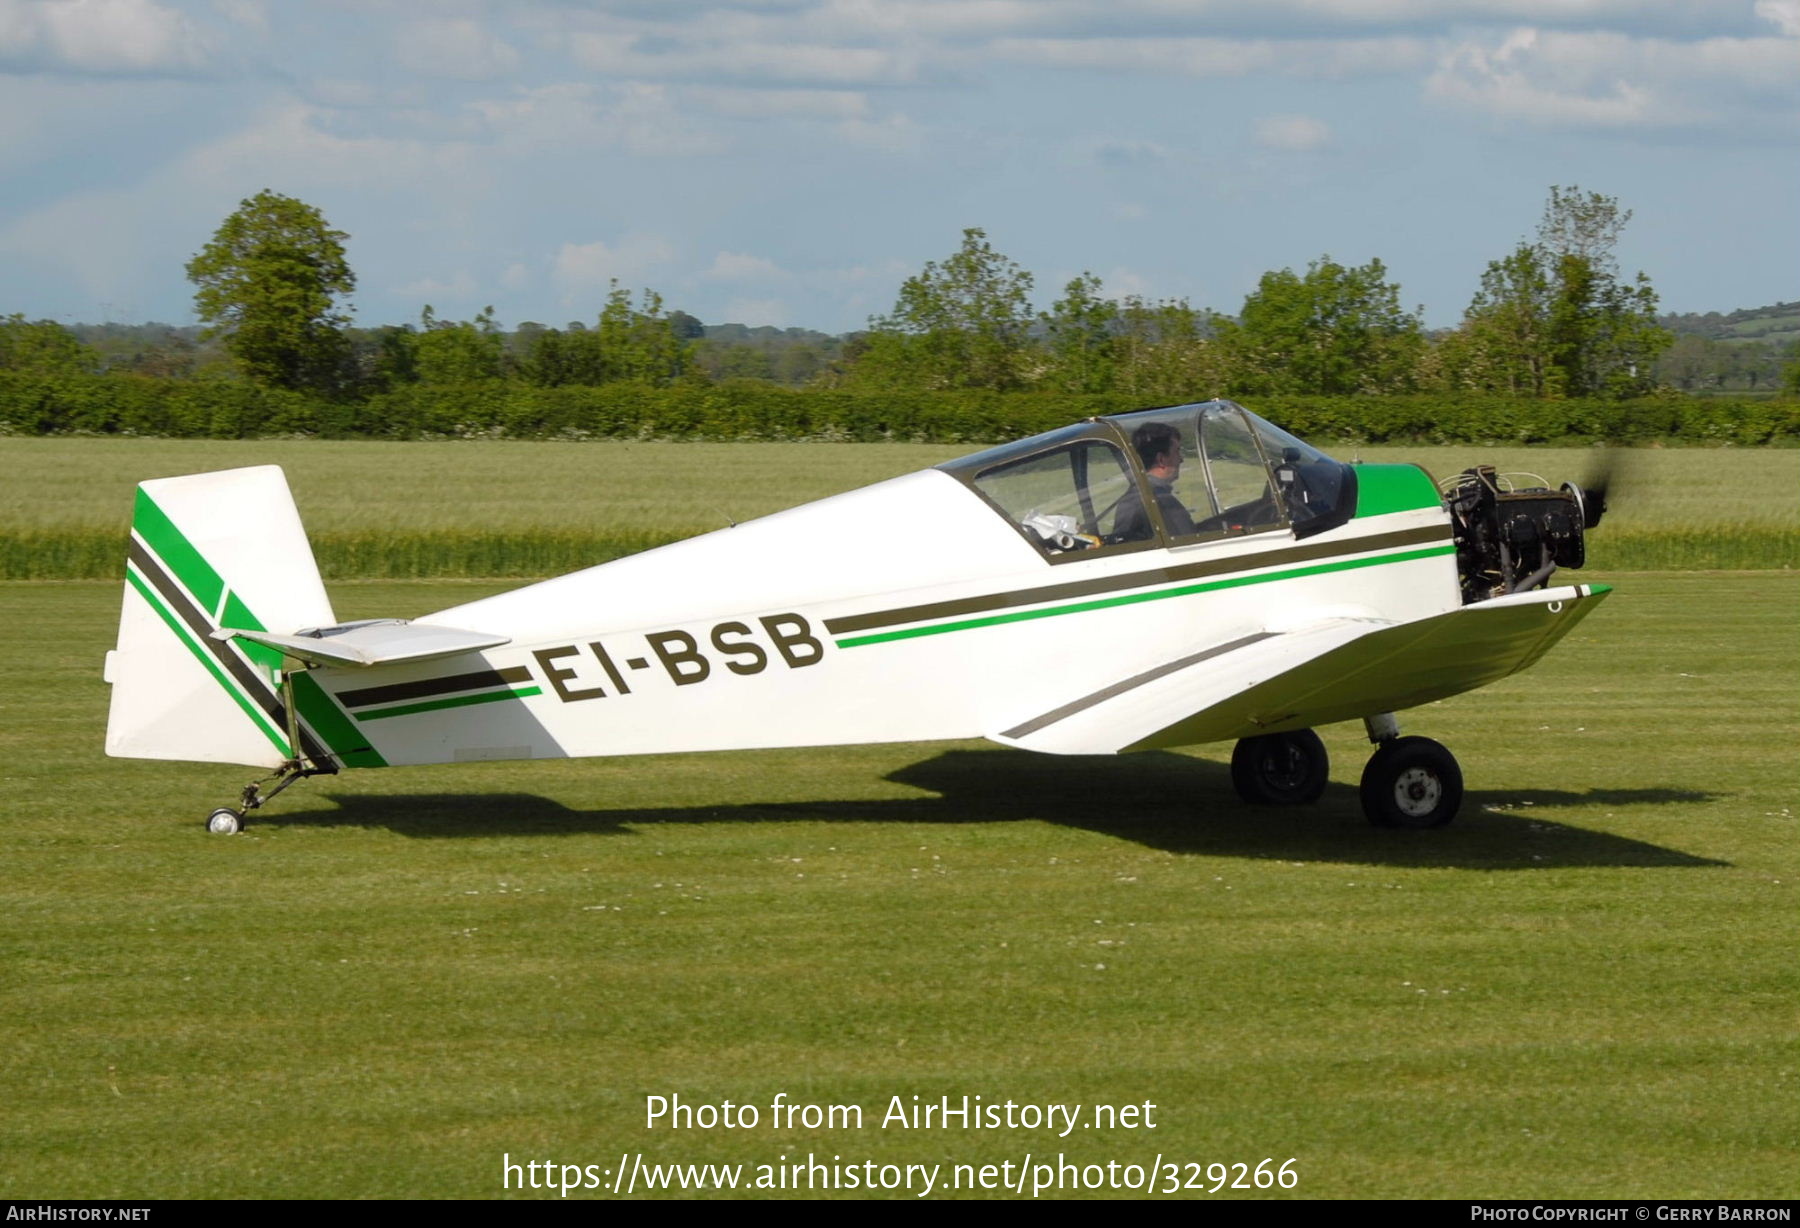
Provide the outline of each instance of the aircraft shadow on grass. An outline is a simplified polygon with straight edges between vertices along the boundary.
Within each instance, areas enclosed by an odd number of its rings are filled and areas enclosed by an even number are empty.
[[[1252,807],[1235,796],[1226,765],[1164,752],[1089,758],[1036,756],[1013,751],[947,750],[888,775],[887,779],[936,795],[916,798],[722,804],[710,806],[576,809],[534,794],[326,795],[336,807],[256,816],[258,826],[381,826],[410,837],[443,838],[507,835],[634,834],[636,829],[663,824],[772,822],[1057,823],[1179,854],[1400,866],[1525,869],[1579,866],[1692,867],[1729,864],[1636,840],[1541,818],[1534,812],[1577,809],[1603,812],[1622,807],[1686,806],[1713,800],[1714,794],[1663,788],[1569,792],[1543,789],[1471,790],[1454,825],[1432,832],[1372,829],[1361,814],[1355,786],[1333,782],[1316,805],[1296,808]]]

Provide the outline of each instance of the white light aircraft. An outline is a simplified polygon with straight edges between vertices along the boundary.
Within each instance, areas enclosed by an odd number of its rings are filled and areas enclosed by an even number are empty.
[[[1603,584],[1547,587],[1557,567],[1579,567],[1605,496],[1570,486],[1522,488],[1482,467],[1438,485],[1416,465],[1343,464],[1226,400],[1093,419],[908,475],[421,618],[337,622],[280,468],[268,466],[145,481],[137,489],[118,646],[106,659],[112,691],[106,749],[113,756],[237,763],[275,770],[206,820],[212,832],[236,832],[247,813],[304,776],[394,765],[972,738],[1053,754],[1107,754],[1236,739],[1231,779],[1247,802],[1313,802],[1327,783],[1328,758],[1314,726],[1361,719],[1375,748],[1361,777],[1362,807],[1375,824],[1430,828],[1450,821],[1462,800],[1461,768],[1435,740],[1400,736],[1394,713],[1493,682],[1531,665],[1609,592]]]

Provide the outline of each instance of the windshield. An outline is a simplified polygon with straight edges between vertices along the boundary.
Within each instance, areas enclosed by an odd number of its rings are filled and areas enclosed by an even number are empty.
[[[1126,434],[1148,477],[1167,537],[1179,541],[1258,533],[1290,526],[1301,537],[1342,522],[1353,508],[1354,488],[1348,467],[1231,401],[1213,401],[1109,417]],[[1180,439],[1180,457],[1170,456],[1167,445],[1172,436]]]
[[[1229,402],[1211,402],[1116,416],[1108,419],[1125,433],[1144,470],[1164,532],[1170,539],[1185,540],[1260,532],[1284,526],[1286,517],[1273,489],[1261,447],[1245,412]]]
[[[1297,533],[1303,534],[1343,522],[1354,510],[1354,480],[1349,467],[1252,413],[1245,412],[1258,437]]]

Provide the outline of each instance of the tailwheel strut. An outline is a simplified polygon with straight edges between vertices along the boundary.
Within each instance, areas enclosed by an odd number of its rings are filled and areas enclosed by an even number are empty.
[[[253,781],[242,790],[237,807],[223,807],[213,810],[205,821],[207,832],[229,836],[241,830],[249,812],[260,808],[300,779],[317,775],[336,775],[338,767],[329,757],[310,762],[296,755],[283,761],[273,774]],[[303,748],[298,712],[293,689],[293,672],[283,672],[279,678],[278,692],[285,717],[288,748],[296,750]],[[272,787],[264,789],[272,781]]]
[[[275,773],[251,782],[243,788],[236,808],[225,807],[213,810],[206,819],[205,828],[213,834],[236,834],[247,820],[248,813],[262,807],[299,780],[311,776],[336,774],[336,765],[322,767],[310,765],[304,760],[294,758],[284,761]],[[271,782],[273,787],[263,788]]]

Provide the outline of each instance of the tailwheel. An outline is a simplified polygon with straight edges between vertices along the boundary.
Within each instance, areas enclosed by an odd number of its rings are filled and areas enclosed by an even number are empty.
[[[241,828],[242,816],[239,812],[228,808],[221,808],[213,811],[207,818],[206,827],[209,833],[224,835],[236,834]]]
[[[1252,804],[1294,805],[1315,802],[1323,792],[1329,776],[1329,758],[1321,739],[1310,728],[1291,732],[1262,735],[1240,740],[1234,749],[1231,766],[1232,781],[1240,797]]]
[[[1438,742],[1424,737],[1397,737],[1381,742],[1363,772],[1360,791],[1363,810],[1371,822],[1378,826],[1417,829],[1435,828],[1449,823],[1458,812],[1463,796],[1462,772],[1454,756]]]

